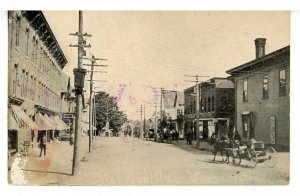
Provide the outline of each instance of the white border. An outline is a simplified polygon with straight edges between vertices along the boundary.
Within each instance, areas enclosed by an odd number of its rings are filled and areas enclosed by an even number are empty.
[[[0,182],[1,194],[10,195],[54,195],[106,195],[204,195],[241,195],[245,196],[249,195],[253,196],[264,195],[300,195],[299,181],[300,177],[299,145],[300,136],[297,124],[300,98],[299,94],[300,90],[300,64],[299,60],[300,48],[300,11],[294,11],[291,16],[291,107],[291,146],[291,173],[290,185],[286,186],[245,186],[234,187],[228,186],[224,187],[220,186],[184,186],[175,187],[171,186],[159,187],[101,187],[97,186],[91,187],[24,187],[11,186],[7,184],[7,168],[6,157],[7,131],[6,127],[7,117],[6,113],[7,107],[7,13],[4,11],[0,11],[0,43],[2,43],[0,49],[0,64],[2,65],[0,73],[1,104],[0,107],[1,130],[0,151]],[[47,1],[29,0],[23,1],[11,0],[1,2],[0,7],[7,10],[12,9],[31,9],[54,10],[76,10],[80,9],[87,10],[147,10],[207,10],[292,10],[299,9],[297,1],[277,0],[268,1],[258,0],[247,1],[243,0],[235,0],[223,1],[210,0],[198,2],[189,0],[177,3],[169,0],[157,2],[155,0],[151,1],[140,0],[122,1],[117,4],[115,1],[106,1],[100,4],[99,0],[83,1],[79,4],[77,0],[57,0]]]

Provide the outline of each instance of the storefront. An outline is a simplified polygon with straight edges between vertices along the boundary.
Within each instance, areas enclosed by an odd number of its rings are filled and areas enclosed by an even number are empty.
[[[32,140],[32,133],[36,132],[38,130],[38,126],[18,105],[9,105],[8,110],[8,116],[9,114],[8,121],[8,147],[9,151],[14,150],[18,151],[19,149],[24,147],[30,145],[30,144]]]

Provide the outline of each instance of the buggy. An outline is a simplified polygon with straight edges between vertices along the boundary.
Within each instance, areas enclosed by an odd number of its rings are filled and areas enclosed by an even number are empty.
[[[233,160],[234,165],[235,163],[235,159],[238,158],[240,159],[239,165],[240,164],[242,159],[244,159],[250,161],[251,166],[255,168],[258,164],[262,164],[260,165],[264,167],[274,168],[277,163],[277,154],[276,150],[272,147],[265,147],[265,146],[264,142],[260,141],[255,141],[250,144],[246,146],[239,146],[232,148],[227,149],[231,152],[231,153]]]

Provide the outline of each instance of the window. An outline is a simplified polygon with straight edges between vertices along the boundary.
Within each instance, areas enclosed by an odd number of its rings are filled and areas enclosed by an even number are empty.
[[[212,98],[208,97],[208,112],[212,111],[211,110],[211,99]]]
[[[243,83],[243,102],[247,102],[248,100],[248,87],[247,80],[244,80]]]
[[[263,80],[263,99],[267,99],[269,97],[268,88],[268,75],[264,75]]]
[[[20,30],[21,28],[21,21],[20,23],[21,18],[20,17],[22,16],[18,15],[17,14],[16,23],[16,32],[15,36],[16,34],[15,40],[16,38],[15,42],[16,40],[15,45],[18,46],[19,46]]]
[[[204,112],[206,112],[206,107],[207,109],[206,104],[206,98],[204,98]]]
[[[16,69],[14,69],[15,73],[15,78],[13,82],[13,95],[15,96],[17,91],[18,81],[18,64],[15,64],[14,68]]]
[[[27,27],[25,33],[25,37],[26,39],[25,44],[25,55],[28,56],[29,46],[29,27]]]
[[[279,73],[280,76],[279,81],[279,96],[285,96],[286,94],[286,70],[284,69],[282,70],[280,70]]]
[[[193,113],[195,113],[196,109],[196,101],[194,99],[193,104]]]
[[[249,115],[242,115],[242,124],[243,128],[242,126],[243,131],[243,135],[244,137],[248,137],[249,133]]]
[[[200,111],[202,114],[203,110],[203,101],[201,97],[200,102]]]
[[[215,105],[214,107],[214,96],[212,96],[212,101],[211,99],[212,105],[212,109],[211,107],[212,111],[214,111],[215,107],[214,109]]]
[[[23,68],[21,78],[22,78],[21,91],[21,97],[23,97],[24,99],[25,93],[25,71]]]

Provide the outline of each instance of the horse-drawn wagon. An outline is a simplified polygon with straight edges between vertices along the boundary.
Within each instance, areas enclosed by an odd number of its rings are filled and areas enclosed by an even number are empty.
[[[241,145],[239,141],[227,140],[217,141],[219,140],[214,140],[213,144],[214,146],[214,157],[213,161],[215,161],[215,158],[218,151],[221,153],[222,159],[223,161],[223,153],[227,154],[226,155],[226,160],[228,164],[229,162],[229,158],[232,157],[232,161],[234,165],[236,162],[237,157],[239,160],[238,164],[241,164],[242,159],[248,161],[248,166],[251,167],[255,167],[259,164],[263,167],[267,167],[274,168],[277,163],[277,154],[276,150],[272,147],[266,147],[263,141],[253,141],[251,142],[247,145]]]

